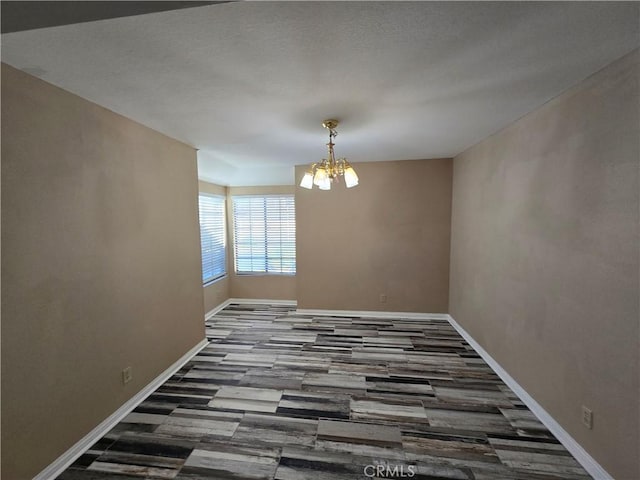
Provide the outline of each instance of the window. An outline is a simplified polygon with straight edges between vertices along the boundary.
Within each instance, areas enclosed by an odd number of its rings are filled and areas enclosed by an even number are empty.
[[[226,252],[225,229],[225,197],[204,194],[199,194],[199,208],[200,230],[202,257],[202,265],[203,283],[205,284],[223,276],[226,274]]]
[[[282,196],[242,196],[233,198],[234,232],[235,264],[236,272],[242,274],[260,273],[295,274],[296,268],[295,235],[295,212],[294,197],[290,195]]]

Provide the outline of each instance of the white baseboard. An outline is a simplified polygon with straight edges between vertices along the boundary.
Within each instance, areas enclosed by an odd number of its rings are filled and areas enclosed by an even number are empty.
[[[449,320],[448,314],[438,313],[397,312],[381,311],[340,310],[310,309],[297,309],[295,313],[306,315],[331,316],[358,316],[374,318],[397,318],[407,320],[424,320],[428,319]],[[205,314],[205,319],[207,320],[231,304],[267,304],[297,306],[297,300],[250,299],[248,298],[229,298]]]
[[[228,299],[223,302],[205,314],[205,321],[207,320],[226,307],[231,303],[230,299]]]
[[[294,300],[285,300],[263,299],[241,298],[231,298],[228,300],[229,304],[262,304],[285,305],[296,306],[298,301]]]
[[[208,340],[204,339],[196,345],[130,399],[69,449],[43,470],[39,474],[35,476],[33,480],[49,480],[58,476],[98,440],[110,430],[127,415],[150,394],[154,391],[208,344]]]
[[[387,319],[388,318],[393,318],[407,320],[448,320],[449,318],[448,314],[436,313],[399,312],[381,311],[338,310],[310,309],[297,309],[295,313],[306,315],[329,316],[363,317]]]
[[[205,314],[205,320],[207,320],[231,304],[261,304],[284,305],[297,306],[297,300],[284,300],[262,299],[236,298],[229,298]]]
[[[498,375],[505,383],[527,406],[536,416],[574,457],[595,480],[614,480],[612,476],[590,455],[584,449],[543,407],[520,386],[514,378],[495,361],[487,351],[461,326],[448,314],[448,319],[451,324],[460,334]]]

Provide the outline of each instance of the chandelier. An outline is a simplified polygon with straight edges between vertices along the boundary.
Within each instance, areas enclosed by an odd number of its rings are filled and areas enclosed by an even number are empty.
[[[329,130],[328,157],[317,163],[312,164],[302,179],[300,185],[302,188],[312,189],[313,185],[317,185],[320,190],[331,190],[331,185],[334,180],[339,181],[339,177],[344,177],[345,186],[348,188],[358,185],[358,177],[355,171],[345,158],[335,158],[333,147],[334,147],[333,139],[337,136],[336,128],[338,124],[337,120],[330,119],[323,122],[323,127]]]

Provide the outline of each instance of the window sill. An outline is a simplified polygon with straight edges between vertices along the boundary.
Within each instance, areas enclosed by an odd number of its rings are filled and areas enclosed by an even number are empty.
[[[225,274],[219,277],[213,278],[215,279],[210,280],[203,284],[203,288],[205,288],[214,284],[224,279],[228,278],[228,276],[225,272]]]
[[[296,273],[286,273],[256,272],[235,272],[235,275],[244,277],[249,276],[254,276],[252,277],[261,276],[274,276],[291,277],[295,277]]]

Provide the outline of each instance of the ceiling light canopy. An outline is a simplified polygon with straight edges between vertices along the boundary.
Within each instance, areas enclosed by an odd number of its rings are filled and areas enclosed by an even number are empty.
[[[322,126],[329,130],[328,157],[317,163],[312,164],[301,180],[300,186],[311,190],[315,184],[321,190],[331,190],[331,185],[334,180],[339,181],[339,177],[344,177],[345,187],[350,188],[358,185],[358,177],[355,171],[345,158],[335,158],[333,140],[337,135],[336,127],[339,121],[332,119],[328,119],[323,122]]]

